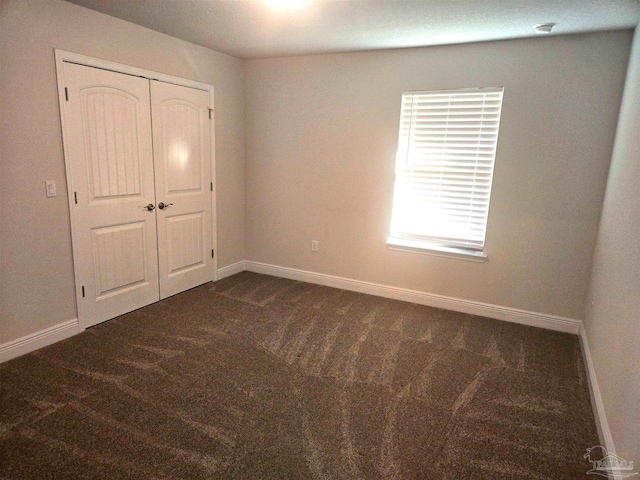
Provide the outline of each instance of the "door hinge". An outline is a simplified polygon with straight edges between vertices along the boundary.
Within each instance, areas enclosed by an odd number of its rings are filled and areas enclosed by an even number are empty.
[[[68,93],[68,88],[66,87],[64,88],[65,92],[65,100],[67,101],[69,100]]]
[[[85,288],[86,287],[82,286],[82,296],[84,299],[85,295]]]
[[[210,121],[212,119],[212,115],[213,109],[209,108],[208,111],[209,109],[209,117]]]
[[[210,183],[210,188],[213,193],[213,182]]]
[[[76,205],[78,202],[77,196],[77,192],[74,191],[74,199]]]
[[[214,250],[213,249],[211,250],[212,258],[214,258]]]

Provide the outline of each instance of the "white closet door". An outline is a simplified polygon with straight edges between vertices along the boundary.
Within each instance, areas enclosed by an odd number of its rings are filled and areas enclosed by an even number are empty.
[[[81,325],[85,328],[159,300],[156,226],[155,201],[149,89],[149,81],[141,78],[69,63],[64,63],[64,73],[67,100],[63,104],[67,166],[70,170],[72,196],[71,201],[78,296],[78,313]]]
[[[209,108],[209,95],[206,91],[151,80],[153,140],[154,148],[156,197],[158,204],[157,219],[159,263],[160,298],[167,297],[212,280],[213,276],[212,230],[211,151]]]

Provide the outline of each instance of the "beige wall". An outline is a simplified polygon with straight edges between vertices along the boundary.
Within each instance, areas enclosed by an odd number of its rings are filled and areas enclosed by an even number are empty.
[[[214,84],[216,108],[216,144],[218,268],[244,259],[244,86],[242,61],[141,27],[58,0],[3,0],[0,13],[0,122],[0,289],[0,344],[76,317],[69,217],[55,75],[54,48],[61,49]],[[59,189],[57,198],[44,198],[44,180],[55,180]]]
[[[609,425],[618,455],[635,463],[637,469],[640,465],[640,241],[640,29],[636,29],[635,37],[619,120],[616,138],[594,258],[591,287],[585,324],[590,349]]]
[[[247,70],[246,246],[247,259],[536,312],[583,319],[591,263],[627,63],[631,31],[552,37],[451,46],[248,61]],[[505,93],[486,244],[489,262],[485,264],[388,250],[384,244],[389,232],[401,93],[405,90],[451,89],[478,86],[505,86]],[[320,253],[310,252],[310,239],[319,239]]]

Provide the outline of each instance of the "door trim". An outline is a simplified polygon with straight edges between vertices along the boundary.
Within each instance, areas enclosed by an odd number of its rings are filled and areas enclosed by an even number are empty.
[[[178,85],[205,91],[209,93],[209,104],[212,114],[210,125],[211,151],[211,179],[214,189],[211,199],[212,217],[211,230],[212,247],[215,253],[212,264],[211,281],[217,280],[217,261],[218,257],[217,240],[217,213],[216,209],[217,179],[215,165],[215,115],[214,86],[210,84],[123,64],[58,49],[54,49],[55,55],[56,74],[58,94],[59,114],[61,125],[63,152],[65,163],[65,169],[70,219],[74,268],[74,279],[76,295],[76,310],[79,315],[78,303],[82,301],[81,283],[76,266],[78,262],[77,255],[78,248],[73,233],[76,227],[76,222],[74,218],[74,194],[73,184],[68,163],[68,146],[64,141],[66,134],[63,113],[65,109],[65,91],[64,62],[73,63],[115,72]],[[87,329],[86,320],[78,315],[79,332]]]

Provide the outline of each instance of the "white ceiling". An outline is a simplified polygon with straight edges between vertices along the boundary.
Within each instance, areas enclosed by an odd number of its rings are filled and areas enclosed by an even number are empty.
[[[549,22],[557,23],[551,35],[630,28],[636,26],[640,19],[640,0],[312,0],[303,8],[288,10],[273,9],[265,0],[67,0],[73,3],[197,44],[241,58],[255,58],[449,44],[535,36],[533,25]]]

